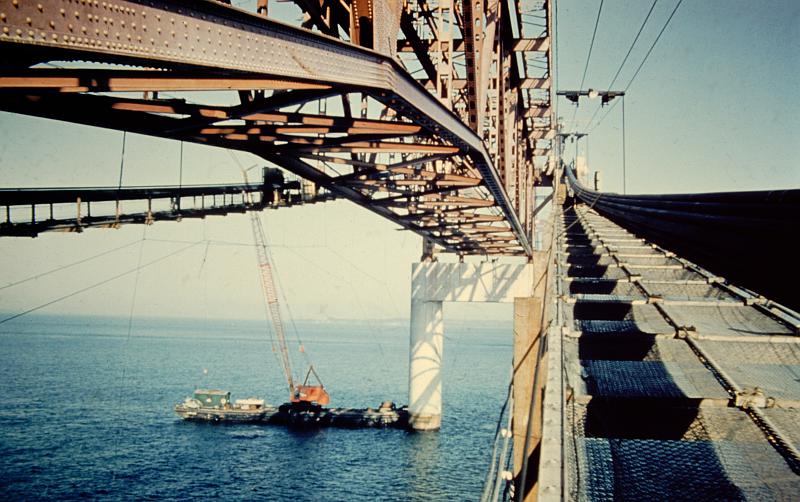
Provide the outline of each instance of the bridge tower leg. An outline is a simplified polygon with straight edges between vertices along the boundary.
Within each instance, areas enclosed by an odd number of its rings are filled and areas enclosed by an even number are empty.
[[[411,427],[416,430],[437,430],[441,427],[442,407],[442,369],[444,342],[443,302],[512,302],[519,297],[531,297],[533,290],[533,268],[532,264],[462,263],[446,263],[426,261],[412,265],[412,278],[409,365],[409,411]]]

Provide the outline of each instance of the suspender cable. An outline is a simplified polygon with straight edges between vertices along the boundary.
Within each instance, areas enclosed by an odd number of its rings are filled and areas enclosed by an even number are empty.
[[[180,147],[179,170],[179,174],[178,193],[176,197],[176,204],[178,212],[180,212],[181,206],[181,195],[182,181],[183,159],[183,152],[184,142],[180,140]]]
[[[120,210],[120,197],[122,185],[124,168],[124,159],[126,143],[126,138],[127,132],[123,131],[122,147],[121,152],[120,166],[119,170],[118,187],[116,204],[115,211],[115,224],[119,224]]]
[[[625,121],[625,98],[624,94],[621,98],[622,105],[622,162],[623,184],[623,194],[626,194],[626,144]]]

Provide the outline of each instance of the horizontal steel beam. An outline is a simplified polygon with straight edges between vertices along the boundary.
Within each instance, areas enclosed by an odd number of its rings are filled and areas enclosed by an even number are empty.
[[[90,202],[137,200],[221,195],[226,194],[259,193],[264,191],[264,186],[258,185],[231,184],[233,185],[214,185],[134,187],[92,187],[38,188],[0,188],[0,206],[6,206],[65,203],[77,201]]]

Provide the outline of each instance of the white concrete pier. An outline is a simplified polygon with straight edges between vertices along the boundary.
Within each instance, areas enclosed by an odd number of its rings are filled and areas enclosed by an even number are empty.
[[[409,368],[409,409],[411,426],[417,430],[437,430],[441,427],[442,404],[442,388],[441,371],[444,343],[443,302],[513,302],[516,297],[531,297],[533,289],[533,266],[529,264],[508,264],[486,263],[477,264],[457,263],[421,262],[412,265],[412,278]]]

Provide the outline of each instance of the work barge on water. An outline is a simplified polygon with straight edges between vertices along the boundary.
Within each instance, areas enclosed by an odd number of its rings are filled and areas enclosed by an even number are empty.
[[[175,405],[175,412],[182,418],[189,421],[217,423],[243,423],[297,427],[381,428],[408,428],[408,415],[406,407],[399,408],[391,401],[384,402],[378,408],[328,408],[312,402],[291,402],[276,406],[266,404],[264,400],[252,398],[232,401],[230,391],[198,389],[182,403]]]

